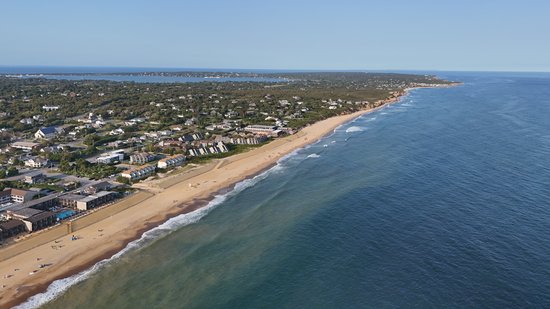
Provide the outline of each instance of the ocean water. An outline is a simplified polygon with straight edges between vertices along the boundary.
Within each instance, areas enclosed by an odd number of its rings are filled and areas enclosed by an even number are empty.
[[[465,82],[461,86],[442,89],[418,89],[398,103],[344,125],[318,143],[298,151],[279,162],[277,166],[261,175],[238,185],[235,191],[219,197],[199,212],[175,218],[131,244],[125,252],[99,264],[94,269],[53,284],[47,292],[33,297],[22,308],[36,307],[53,298],[44,308],[419,308],[483,308],[550,307],[550,74],[438,73],[442,77]]]

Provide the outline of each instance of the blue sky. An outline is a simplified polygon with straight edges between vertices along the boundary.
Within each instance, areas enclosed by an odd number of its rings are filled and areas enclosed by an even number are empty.
[[[27,0],[23,1],[2,1],[0,8],[0,65],[177,67],[198,68],[302,69],[471,70],[494,71],[550,71],[550,1],[535,0],[511,1],[484,0],[440,1],[430,0],[356,1],[348,0],[330,1],[316,0],[243,1],[199,0],[169,1],[164,0],[146,1],[50,1]]]

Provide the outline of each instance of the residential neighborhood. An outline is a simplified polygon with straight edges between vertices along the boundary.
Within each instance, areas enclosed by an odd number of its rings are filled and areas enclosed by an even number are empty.
[[[0,235],[5,240],[30,232],[35,232],[76,216],[81,216],[131,194],[137,190],[136,183],[156,179],[191,168],[209,160],[233,155],[295,133],[301,128],[321,119],[383,104],[387,100],[400,96],[406,88],[414,86],[428,86],[441,82],[430,76],[351,73],[295,73],[267,77],[280,79],[280,83],[203,83],[187,84],[123,83],[99,81],[86,81],[76,82],[30,78],[24,79],[0,76],[4,86],[0,91],[0,164]],[[201,73],[184,73],[199,76]]]

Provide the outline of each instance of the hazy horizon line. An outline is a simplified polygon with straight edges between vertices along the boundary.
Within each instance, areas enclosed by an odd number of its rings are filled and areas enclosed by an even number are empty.
[[[524,70],[514,70],[504,69],[500,70],[462,69],[383,69],[370,69],[366,68],[352,69],[323,69],[317,68],[313,69],[299,68],[301,69],[279,68],[246,68],[224,67],[190,67],[168,66],[130,66],[108,65],[25,65],[14,65],[0,64],[0,68],[55,68],[97,68],[144,69],[144,70],[151,69],[159,70],[159,69],[182,70],[209,70],[203,72],[217,72],[214,70],[220,70],[259,71],[307,72],[362,72],[366,71],[385,72],[399,71],[412,72],[456,72],[503,73],[550,73],[550,71]]]

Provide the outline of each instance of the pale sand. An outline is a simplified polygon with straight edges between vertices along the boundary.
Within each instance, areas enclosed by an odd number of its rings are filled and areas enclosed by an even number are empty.
[[[71,235],[65,236],[55,241],[42,245],[0,262],[0,307],[5,308],[22,302],[32,295],[45,290],[51,282],[83,270],[100,260],[111,256],[125,247],[127,243],[140,237],[143,232],[178,214],[192,211],[205,204],[205,200],[210,199],[215,192],[229,188],[238,182],[250,177],[274,165],[279,159],[295,150],[317,141],[340,125],[373,110],[364,110],[351,114],[338,116],[321,121],[303,129],[295,135],[276,140],[266,145],[238,155],[212,162],[198,169],[172,176],[160,181],[143,183],[138,187],[155,194],[138,204],[73,233],[80,238],[71,242]],[[52,264],[44,268],[39,268],[39,264]],[[197,200],[204,202],[200,206]]]

